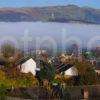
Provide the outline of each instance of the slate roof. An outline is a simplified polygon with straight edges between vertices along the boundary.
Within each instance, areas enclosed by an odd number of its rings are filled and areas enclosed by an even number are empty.
[[[17,65],[22,64],[28,60],[32,58],[30,57],[25,57],[21,59],[15,64]]]
[[[63,72],[67,70],[72,67],[74,66],[71,64],[62,64],[55,69],[59,72]]]

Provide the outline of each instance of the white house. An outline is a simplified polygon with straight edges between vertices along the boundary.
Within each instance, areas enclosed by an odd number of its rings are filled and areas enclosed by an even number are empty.
[[[26,59],[21,59],[23,60],[19,61],[18,67],[21,71],[23,73],[29,73],[29,72],[33,74],[35,76],[36,75],[36,71],[39,70],[36,65],[36,62],[31,58],[24,58]]]
[[[74,66],[70,68],[64,72],[65,75],[70,76],[78,76],[78,72],[77,68],[75,68]]]
[[[61,64],[61,65],[57,67],[57,72],[59,72],[64,75],[67,76],[73,77],[74,76],[78,76],[78,71],[76,67],[71,64]]]

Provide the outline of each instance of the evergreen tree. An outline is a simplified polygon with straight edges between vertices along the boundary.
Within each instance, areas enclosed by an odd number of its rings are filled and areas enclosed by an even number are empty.
[[[40,73],[39,74],[41,80],[45,80],[45,79],[49,81],[50,82],[52,82],[55,76],[55,70],[54,65],[46,62],[41,61],[40,63],[41,69]]]

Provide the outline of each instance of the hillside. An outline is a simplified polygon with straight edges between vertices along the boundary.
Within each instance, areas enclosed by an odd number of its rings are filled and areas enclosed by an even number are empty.
[[[33,7],[19,8],[0,8],[0,21],[3,22],[14,22],[29,21],[27,22],[36,21],[44,21],[49,22],[47,21],[60,22],[74,22],[85,23],[100,24],[100,9],[96,9],[85,7],[80,7],[73,5],[70,5],[66,6],[61,6],[45,7],[39,7],[31,8]]]

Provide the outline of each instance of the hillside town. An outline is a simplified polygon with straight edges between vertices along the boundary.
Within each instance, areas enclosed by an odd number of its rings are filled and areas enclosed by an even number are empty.
[[[0,0],[0,100],[100,100],[100,0]]]
[[[5,94],[7,96],[1,95],[0,96],[0,98],[13,97],[17,97],[27,99],[37,99],[43,98],[41,100],[55,99],[59,100],[63,98],[65,99],[63,100],[77,100],[91,98],[95,98],[99,96],[100,92],[100,86],[99,88],[100,82],[100,47],[97,47],[91,50],[89,50],[83,49],[81,53],[78,52],[77,45],[73,44],[74,46],[71,47],[69,52],[66,49],[66,53],[61,52],[55,55],[54,56],[44,49],[37,50],[33,50],[30,52],[24,52],[21,50],[19,50],[12,45],[10,44],[4,44],[1,46],[0,55],[0,94]],[[72,91],[74,95],[76,96],[72,95]],[[5,99],[0,99],[0,100],[4,100]]]

